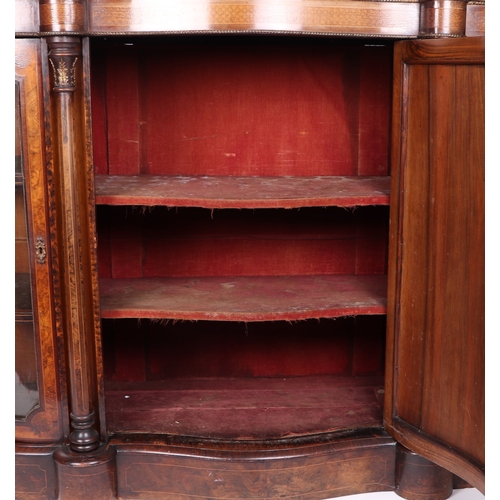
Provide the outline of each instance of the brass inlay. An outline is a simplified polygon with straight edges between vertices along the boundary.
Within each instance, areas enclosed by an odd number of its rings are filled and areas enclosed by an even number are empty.
[[[53,69],[55,86],[57,88],[70,88],[75,86],[75,66],[78,58],[75,58],[71,67],[69,68],[65,60],[62,57],[59,61],[57,69],[52,59],[49,59]]]

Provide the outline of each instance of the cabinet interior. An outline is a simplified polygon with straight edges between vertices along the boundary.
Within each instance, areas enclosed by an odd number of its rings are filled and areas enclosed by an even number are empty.
[[[392,44],[386,41],[303,37],[189,36],[181,37],[92,39],[91,61],[93,134],[103,355],[108,430],[111,434],[150,433],[220,439],[255,440],[314,435],[355,428],[381,427],[384,366],[389,189],[389,138],[392,74]]]

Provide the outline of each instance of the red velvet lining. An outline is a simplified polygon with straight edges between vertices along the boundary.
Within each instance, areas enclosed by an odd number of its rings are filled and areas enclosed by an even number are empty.
[[[388,219],[388,207],[359,208],[353,211],[339,208],[312,208],[297,210],[223,210],[187,209],[169,210],[165,208],[98,207],[99,253],[99,273],[102,278],[221,276],[347,274],[384,274],[386,270]]]
[[[92,52],[93,70],[94,158],[97,173],[123,174],[307,176],[328,175],[388,175],[388,155],[392,50],[390,46],[376,46],[355,41],[349,44],[319,39],[268,38],[263,41],[252,37],[206,37],[165,40],[158,46],[142,46],[135,40],[128,45],[118,41],[97,48]]]
[[[282,377],[322,375],[355,376],[382,375],[384,371],[385,316],[360,316],[355,318],[339,318],[335,320],[311,320],[291,323],[282,321],[257,323],[225,322],[156,322],[136,319],[104,320],[103,347],[106,379],[120,381],[148,381],[195,377]]]

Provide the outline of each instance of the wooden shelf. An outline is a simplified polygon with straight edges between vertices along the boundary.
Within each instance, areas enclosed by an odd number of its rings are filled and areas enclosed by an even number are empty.
[[[183,207],[224,208],[288,208],[322,206],[344,206],[389,205],[390,176],[358,176],[272,177],[191,176],[168,176],[146,175],[131,176],[119,175],[95,175],[96,204],[108,205],[174,206]]]
[[[100,283],[101,293],[101,317],[106,318],[134,318],[198,320],[245,321],[296,320],[368,314],[386,314],[386,275],[373,276],[359,275],[328,275],[322,276],[233,277],[165,278],[102,279]]]
[[[357,377],[311,376],[313,377],[234,379],[219,378],[207,379],[175,379],[167,381],[132,382],[106,382],[107,423],[111,433],[148,433],[245,440],[284,438],[359,428],[382,427],[383,377]]]

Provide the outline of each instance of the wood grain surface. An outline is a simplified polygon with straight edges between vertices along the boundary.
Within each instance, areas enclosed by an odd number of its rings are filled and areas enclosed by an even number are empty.
[[[64,397],[60,391],[57,333],[55,325],[52,256],[50,246],[52,229],[49,220],[49,204],[54,201],[49,199],[47,184],[46,159],[41,57],[40,41],[36,40],[16,40],[16,64],[15,71],[20,90],[21,118],[22,122],[21,135],[27,205],[27,226],[31,247],[28,258],[30,262],[33,307],[36,312],[33,324],[35,335],[34,347],[37,359],[36,377],[40,396],[40,405],[23,421],[16,423],[16,438],[34,442],[54,441],[62,437],[64,421],[62,414]],[[43,263],[39,263],[35,257],[34,243],[39,236],[46,242],[47,257]]]
[[[386,314],[386,276],[325,276],[261,277],[215,278],[211,277],[186,279],[174,278],[105,279],[101,281],[101,313],[103,318],[147,318],[197,320],[240,321],[296,320],[312,318],[323,318],[364,314]]]
[[[107,383],[107,416],[109,429],[112,434],[137,433],[152,433],[221,439],[258,440],[297,437],[356,428],[381,427],[380,393],[383,383],[382,378],[322,377],[291,377],[286,379],[278,378],[231,379],[177,379],[169,381],[146,383]]]
[[[97,33],[140,33],[144,32],[257,31],[311,33],[332,33],[385,36],[417,36],[419,4],[415,1],[403,2],[371,2],[351,0],[331,0],[324,2],[309,0],[305,2],[292,1],[284,2],[276,1],[263,3],[243,0],[229,1],[201,1],[180,3],[172,1],[158,3],[150,0],[131,5],[127,2],[118,0],[110,1],[98,0],[90,3],[89,31]]]
[[[389,309],[396,311],[395,323],[388,319],[388,346],[396,345],[396,351],[388,353],[388,397],[386,401],[386,420],[406,446],[464,478],[479,489],[484,490],[484,68],[484,42],[481,38],[403,43],[396,48],[396,64],[400,87],[396,87],[394,125],[402,133],[395,144],[393,185],[392,228],[389,269],[401,266],[395,282],[390,276]]]

